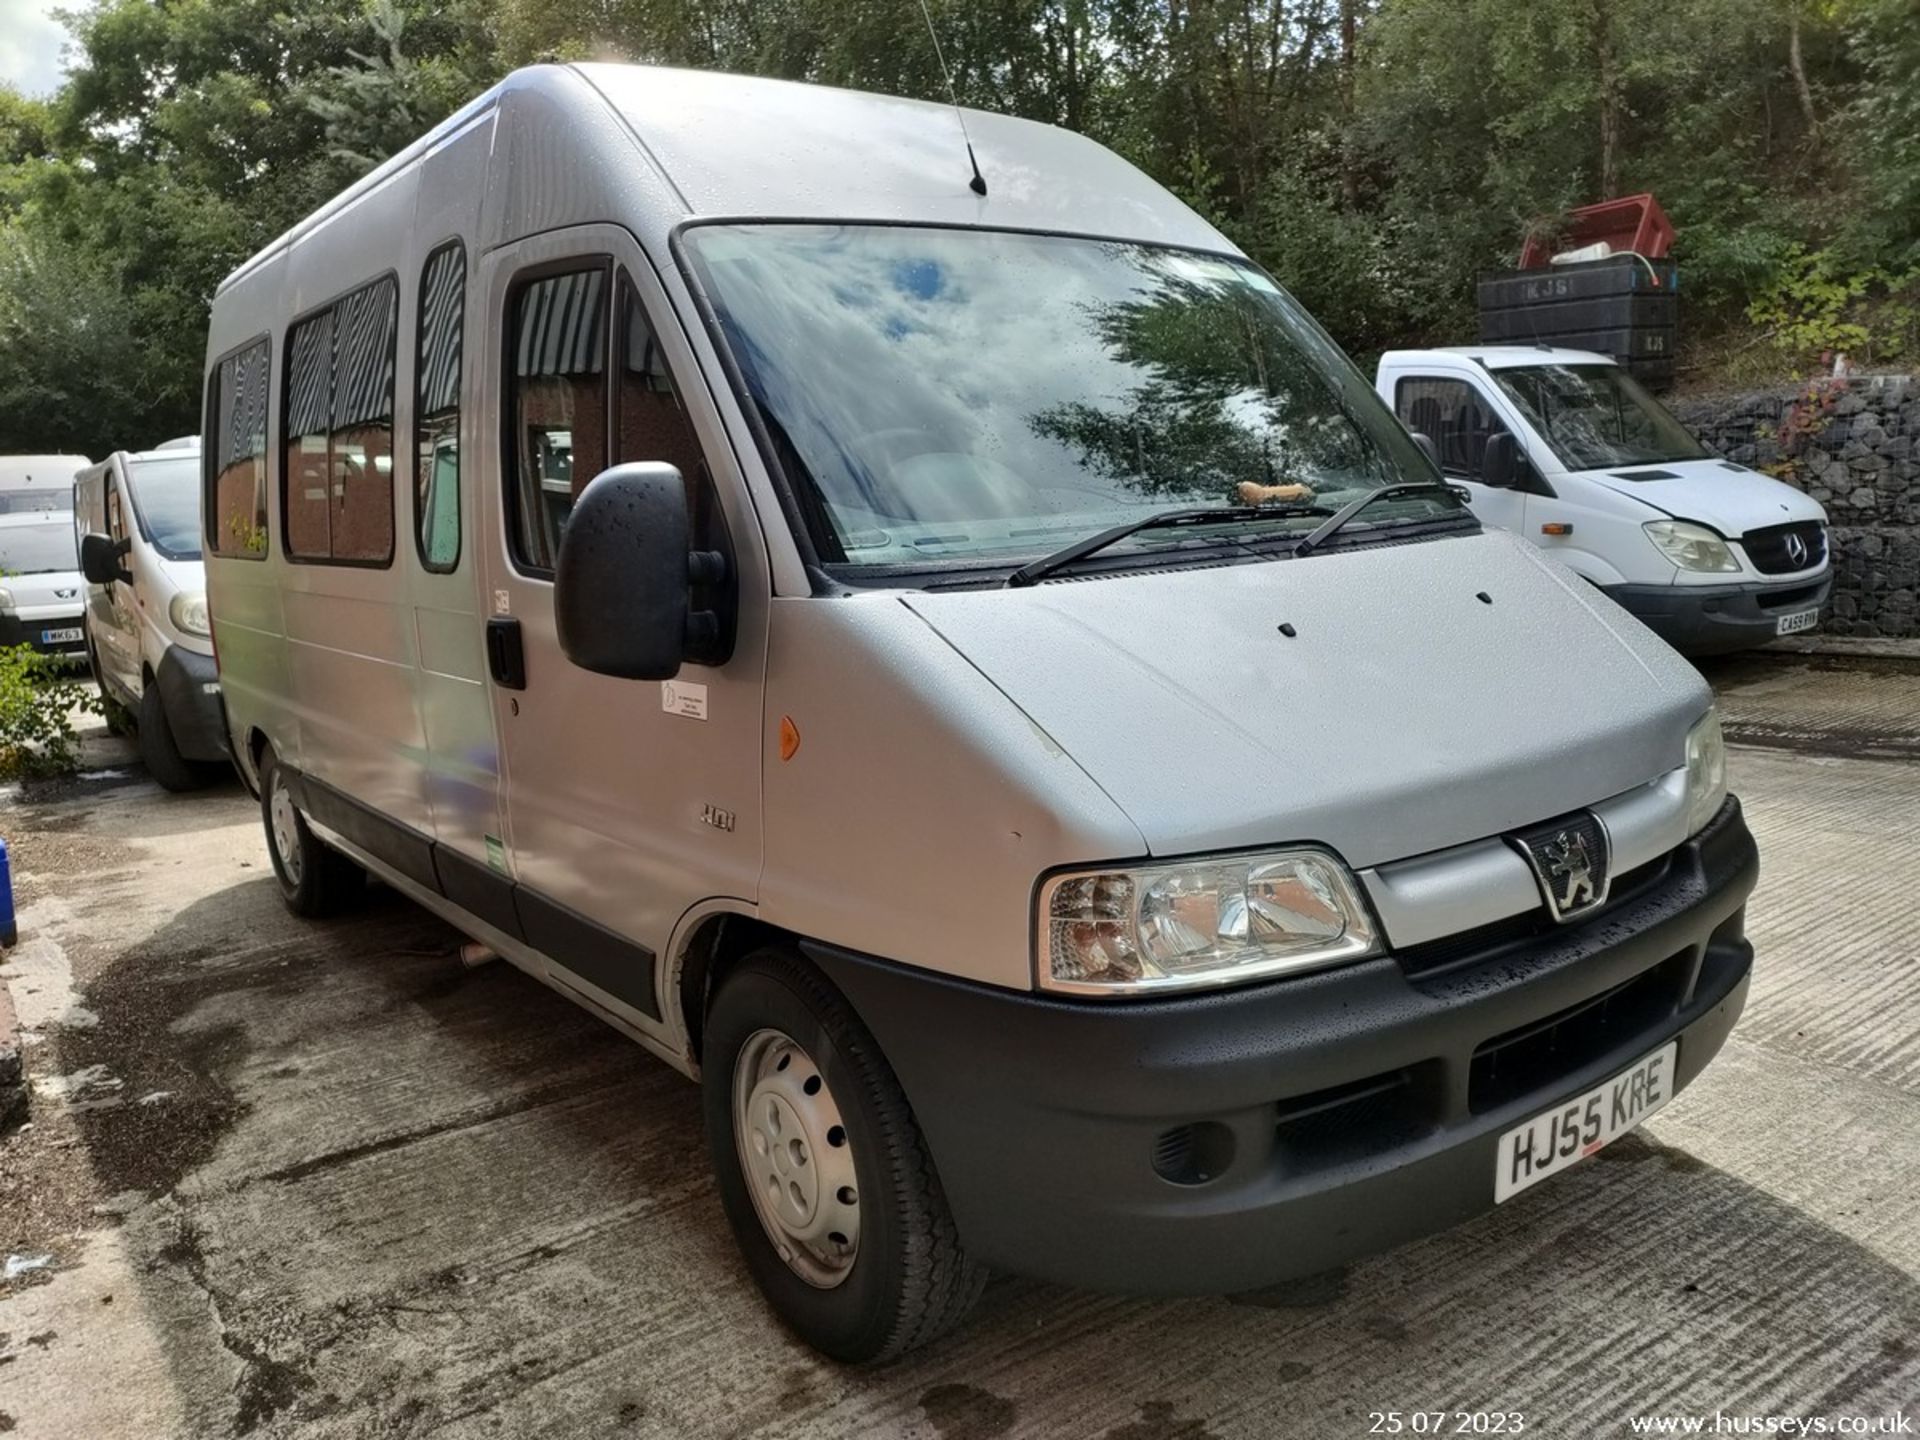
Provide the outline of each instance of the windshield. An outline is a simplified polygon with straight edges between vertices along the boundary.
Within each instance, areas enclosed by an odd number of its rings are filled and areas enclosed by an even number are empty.
[[[685,243],[823,559],[841,572],[1014,564],[1159,509],[1274,499],[1335,505],[1386,483],[1434,477],[1432,468],[1336,346],[1260,270],[1232,259],[1125,243],[980,231],[899,227],[759,224],[695,227]],[[1445,495],[1377,506],[1376,523],[1449,512]],[[1156,529],[1125,540],[1115,550],[1190,544],[1192,537]],[[1278,521],[1291,533],[1312,526],[1310,515]],[[1241,494],[1241,484],[1277,488],[1274,494]],[[1275,521],[1222,521],[1243,530]]]
[[[194,560],[202,558],[199,496],[200,462],[196,456],[136,461],[129,463],[127,474],[144,536],[169,560]]]
[[[30,488],[7,488],[0,485],[0,514],[43,514],[48,513],[71,514],[73,510],[73,490],[71,484],[59,487],[49,484]]]
[[[1569,470],[1598,469],[1707,458],[1707,452],[1695,438],[1629,374],[1617,365],[1590,364],[1497,368],[1490,372]]]
[[[0,521],[0,582],[7,575],[27,575],[78,571],[77,540],[71,517],[63,513],[56,521]]]

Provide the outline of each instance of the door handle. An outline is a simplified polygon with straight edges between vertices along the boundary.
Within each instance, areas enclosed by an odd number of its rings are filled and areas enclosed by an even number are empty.
[[[520,620],[508,617],[493,617],[487,621],[485,640],[491,676],[496,683],[504,688],[522,690],[526,688],[526,672]]]

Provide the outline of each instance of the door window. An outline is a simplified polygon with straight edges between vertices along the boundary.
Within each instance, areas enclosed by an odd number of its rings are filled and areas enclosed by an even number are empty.
[[[459,442],[459,412],[464,338],[465,250],[457,239],[436,250],[427,260],[422,276],[418,336],[415,471],[416,541],[424,568],[443,573],[455,569],[460,551]]]
[[[608,426],[606,363],[608,320],[608,268],[605,262],[588,262],[575,269],[542,276],[523,285],[509,304],[512,317],[509,461],[509,537],[512,556],[522,569],[541,575],[552,574],[563,530],[578,492],[606,467]]]
[[[662,462],[676,466],[687,486],[693,545],[697,548],[718,548],[716,511],[711,475],[682,396],[636,288],[624,272],[620,275],[621,355],[613,463]]]
[[[1496,433],[1508,433],[1506,426],[1493,414],[1478,389],[1463,380],[1435,378],[1413,378],[1400,380],[1395,390],[1397,415],[1410,431],[1426,435],[1434,443],[1445,475],[1478,480],[1488,437]]]

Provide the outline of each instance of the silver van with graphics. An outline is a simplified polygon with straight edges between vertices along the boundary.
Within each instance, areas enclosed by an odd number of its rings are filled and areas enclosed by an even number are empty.
[[[1757,866],[1704,682],[1643,627],[1518,537],[1482,526],[1333,342],[1221,234],[1112,153],[1061,129],[935,105],[711,74],[581,64],[519,71],[243,265],[214,300],[206,386],[204,548],[232,751],[260,797],[273,870],[297,913],[327,913],[374,874],[699,1080],[720,1201],[770,1304],[809,1343],[848,1361],[895,1355],[954,1324],[994,1268],[1082,1286],[1166,1294],[1261,1288],[1449,1225],[1527,1190],[1632,1128],[1701,1073],[1741,1012],[1752,958],[1742,925]]]

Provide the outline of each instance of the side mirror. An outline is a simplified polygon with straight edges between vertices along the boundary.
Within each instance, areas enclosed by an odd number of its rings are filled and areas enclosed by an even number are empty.
[[[1513,488],[1520,478],[1520,458],[1515,437],[1510,433],[1502,431],[1489,434],[1482,456],[1479,479],[1490,487]]]
[[[131,549],[131,537],[116,541],[107,535],[94,533],[82,537],[80,548],[80,565],[84,577],[89,583],[105,585],[118,581],[131,583],[133,577],[121,562]]]
[[[692,608],[692,587],[723,586],[730,579],[725,558],[717,552],[690,550],[691,523],[685,484],[677,467],[662,463],[628,463],[603,471],[577,496],[563,533],[555,574],[555,616],[559,643],[571,662],[590,671],[628,679],[670,680],[690,658],[718,663],[726,636],[719,612]]]
[[[1433,464],[1437,471],[1440,467],[1440,459],[1437,447],[1433,439],[1425,433],[1417,432],[1410,432],[1411,438],[1417,446]]]

